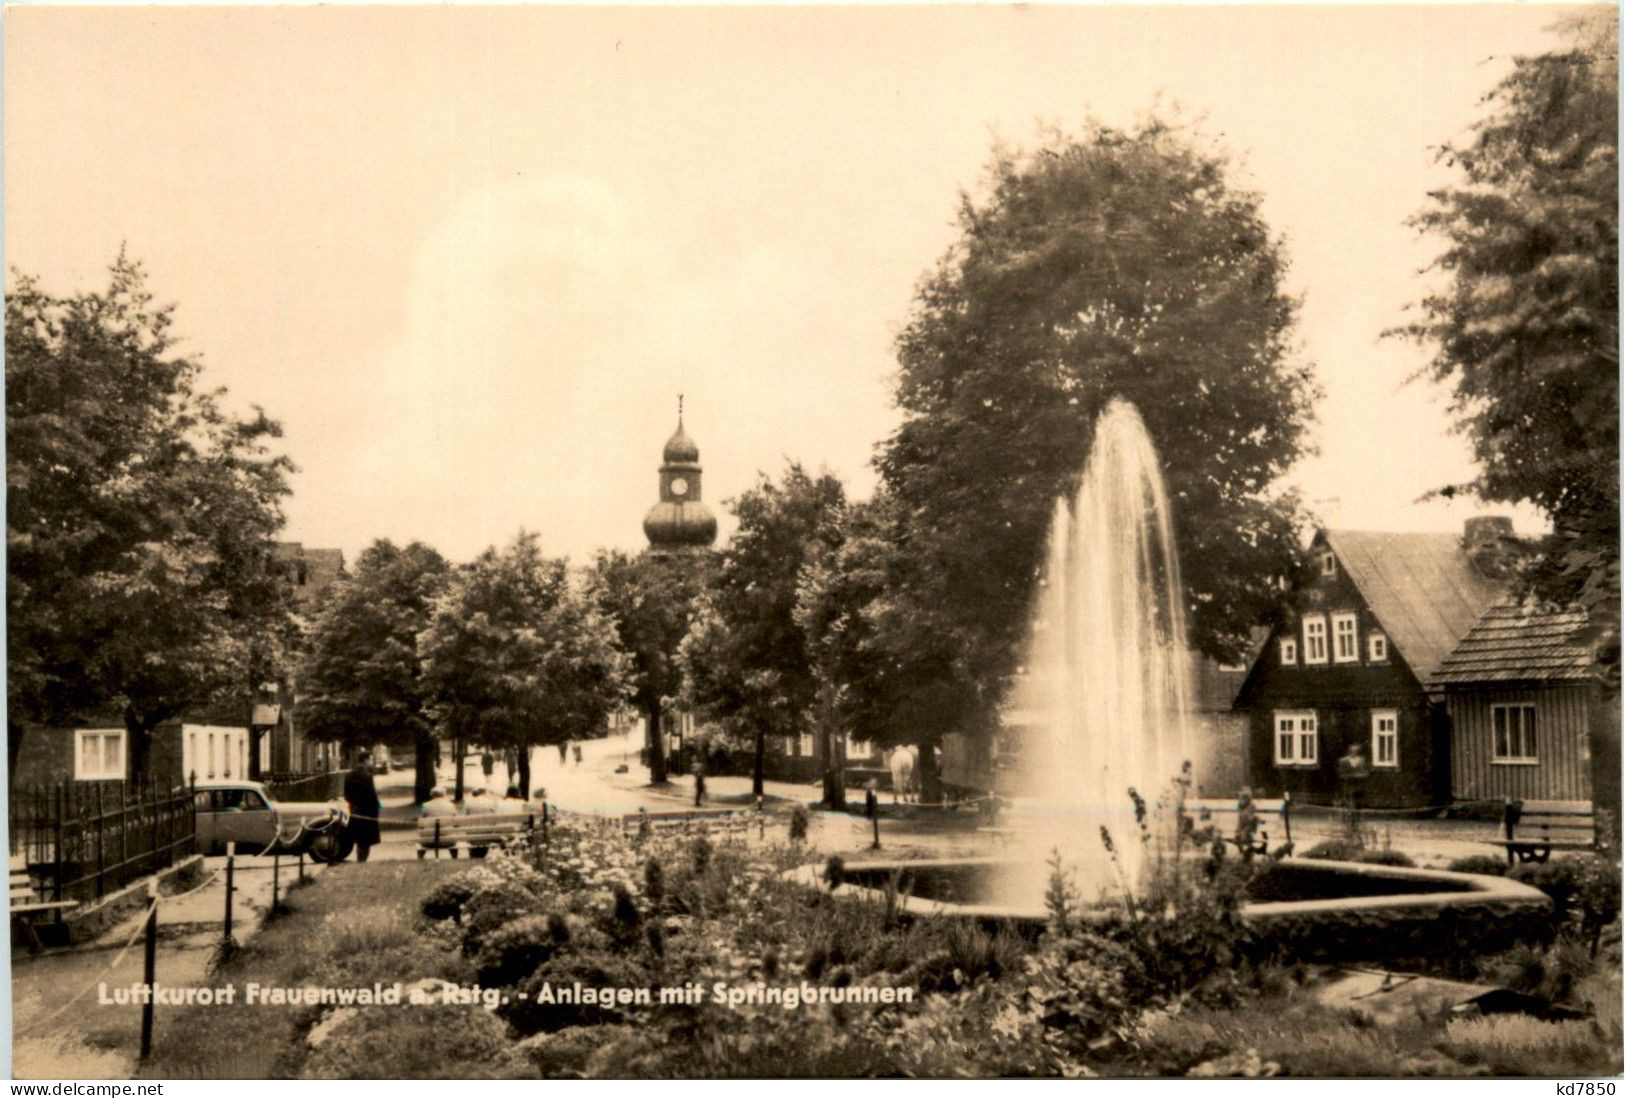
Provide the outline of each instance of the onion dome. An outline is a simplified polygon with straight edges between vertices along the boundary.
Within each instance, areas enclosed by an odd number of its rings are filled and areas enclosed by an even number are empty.
[[[696,443],[688,434],[680,421],[676,431],[666,443],[663,452],[663,463],[668,464],[697,464],[699,460],[699,451]]]
[[[643,528],[652,548],[659,549],[708,547],[715,541],[718,523],[705,504],[697,501],[660,501],[652,507],[643,519]]]

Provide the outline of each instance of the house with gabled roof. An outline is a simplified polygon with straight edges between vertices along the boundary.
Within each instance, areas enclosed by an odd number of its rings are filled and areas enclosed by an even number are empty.
[[[1506,591],[1506,582],[1479,563],[1487,549],[1512,533],[1506,519],[1469,519],[1466,535],[1322,530],[1310,544],[1311,578],[1294,593],[1294,609],[1274,628],[1238,692],[1236,708],[1248,714],[1247,775],[1255,792],[1315,803],[1333,803],[1340,793],[1337,761],[1354,742],[1362,745],[1371,770],[1363,792],[1366,805],[1413,808],[1451,802],[1451,722],[1444,699],[1431,688],[1432,680],[1461,641]]]
[[[1594,772],[1617,774],[1617,761],[1598,770],[1594,753],[1604,749],[1610,738],[1598,735],[1609,719],[1588,619],[1581,610],[1545,608],[1508,596],[1489,608],[1429,677],[1429,685],[1442,699],[1451,723],[1451,789],[1455,799],[1591,801]]]

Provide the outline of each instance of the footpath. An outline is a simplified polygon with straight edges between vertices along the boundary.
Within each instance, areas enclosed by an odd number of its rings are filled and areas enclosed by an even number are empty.
[[[17,1079],[130,1078],[135,1072],[139,1047],[141,1006],[108,1002],[114,989],[142,984],[144,973],[144,938],[149,905],[105,930],[92,941],[31,955],[20,949],[12,949],[12,1077]],[[226,891],[225,857],[204,858],[204,880],[179,894],[159,897],[155,976],[160,985],[175,987],[206,983],[209,966],[223,938]],[[273,861],[270,857],[238,857],[234,871],[232,937],[240,945],[253,938],[272,905]],[[298,869],[294,858],[282,857],[276,878],[280,896],[298,879]],[[306,879],[317,877],[325,868],[305,860]]]

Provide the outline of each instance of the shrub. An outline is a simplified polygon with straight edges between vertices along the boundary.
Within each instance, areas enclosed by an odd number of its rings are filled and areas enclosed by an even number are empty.
[[[624,1025],[573,1026],[553,1032],[540,1033],[520,1041],[519,1049],[543,1078],[580,1078],[589,1076],[589,1066],[594,1053],[614,1041],[637,1036],[643,1030]]]
[[[424,915],[434,921],[451,920],[460,921],[464,908],[476,891],[494,879],[479,869],[454,876],[436,887],[422,900],[421,909]]]
[[[1490,855],[1473,855],[1453,860],[1447,867],[1447,871],[1469,874],[1501,876],[1506,876],[1509,868],[1504,858]]]
[[[647,1011],[649,1007],[594,1003],[564,1003],[539,1001],[539,996],[546,998],[545,989],[572,989],[575,984],[594,989],[641,988],[650,986],[649,974],[631,958],[603,949],[592,949],[582,952],[566,951],[555,954],[516,986],[523,996],[510,996],[510,1001],[497,1009],[517,1031],[526,1034],[559,1030],[574,1026],[611,1024],[626,1021],[632,1012]]]
[[[509,986],[519,982],[552,956],[561,946],[552,924],[555,916],[530,915],[505,924],[486,936],[475,959],[475,970],[480,984],[486,987]]]
[[[1415,868],[1415,862],[1411,857],[1401,851],[1389,849],[1367,849],[1358,853],[1354,860],[1361,863],[1408,868]]]
[[[796,805],[793,809],[791,814],[788,835],[790,843],[797,844],[803,842],[807,836],[810,819],[807,809],[801,805]]]
[[[1302,856],[1306,858],[1341,861],[1356,861],[1362,848],[1356,843],[1346,839],[1331,839],[1320,842],[1306,850]]]
[[[354,1016],[340,1023],[302,1067],[300,1075],[308,1079],[390,1079],[413,1078],[484,1079],[524,1078],[528,1067],[509,1042],[502,1021],[491,1012],[476,1006],[397,1007],[377,1006],[359,1009]]]
[[[1588,855],[1584,857],[1539,864],[1519,865],[1509,875],[1512,879],[1531,885],[1546,893],[1553,902],[1553,934],[1572,931],[1590,941],[1594,952],[1603,929],[1615,921],[1620,911],[1620,879],[1617,867],[1604,858]]]
[[[540,904],[533,893],[515,884],[505,881],[496,881],[476,891],[464,905],[461,923],[463,927],[463,951],[470,956],[476,954],[484,943],[485,939],[506,924],[522,916],[534,913]]]

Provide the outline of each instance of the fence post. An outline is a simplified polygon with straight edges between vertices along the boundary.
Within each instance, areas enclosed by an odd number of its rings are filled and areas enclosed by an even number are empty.
[[[1292,845],[1291,822],[1291,797],[1290,790],[1283,791],[1282,818],[1286,844]]]
[[[297,856],[298,874],[298,881],[302,884],[305,879],[305,869],[304,850],[300,849]]]
[[[440,818],[436,816],[433,830],[435,854],[436,861],[440,859],[441,829]]]
[[[105,859],[104,855],[106,822],[103,818],[103,808],[102,785],[97,782],[95,800],[97,861],[96,892],[98,900],[105,897]]]
[[[129,791],[127,783],[121,781],[119,788],[120,822],[119,834],[120,838],[120,869],[121,875],[128,872],[129,860],[129,854],[128,850],[130,825],[129,814]]]
[[[146,1062],[151,1052],[155,1001],[155,971],[158,918],[158,881],[154,877],[148,884],[149,904],[144,951],[144,982],[147,992],[143,1006],[142,1016],[139,1059]]]
[[[226,879],[225,892],[223,943],[229,946],[232,940],[235,845],[235,841],[229,841],[227,845]]]
[[[59,784],[55,792],[55,807],[53,828],[55,849],[53,855],[54,871],[53,899],[59,902],[63,900],[62,892],[64,871],[64,862],[63,839],[64,835],[63,820],[65,793],[64,787]]]

